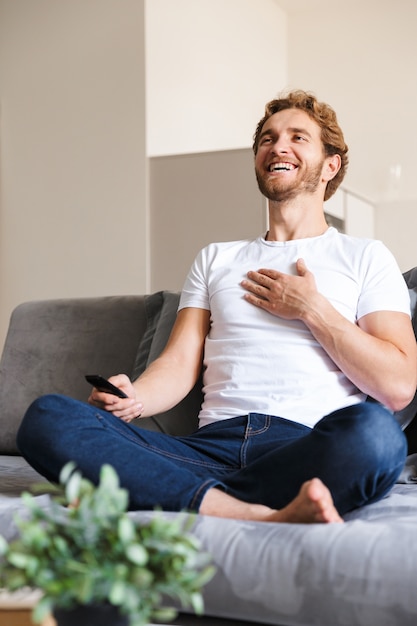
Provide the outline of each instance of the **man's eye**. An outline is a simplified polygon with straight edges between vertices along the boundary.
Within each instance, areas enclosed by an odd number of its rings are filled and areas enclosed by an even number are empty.
[[[304,136],[298,135],[294,137],[296,138],[295,139],[298,141],[306,141],[306,138]]]

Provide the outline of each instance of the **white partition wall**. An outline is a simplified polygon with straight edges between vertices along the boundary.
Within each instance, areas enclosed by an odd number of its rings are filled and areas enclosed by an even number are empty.
[[[241,149],[150,158],[150,242],[151,290],[167,289],[180,290],[186,274],[197,252],[209,242],[254,238],[267,231],[267,206],[265,198],[259,193],[254,172],[252,149]],[[363,237],[374,237],[374,209],[373,205],[342,187],[324,206],[329,216],[337,219],[336,227],[351,235]]]
[[[149,157],[244,148],[250,147],[256,123],[262,117],[265,103],[287,86],[287,21],[285,13],[274,0],[146,0],[147,61],[146,92],[147,116],[147,149]]]
[[[337,191],[324,205],[326,213],[342,221],[344,230],[348,234],[359,237],[367,237],[371,238],[375,237],[375,207],[369,200],[365,199],[341,186]]]
[[[252,150],[245,149],[150,158],[150,210],[151,290],[167,289],[174,290],[181,289],[186,275],[197,252],[210,242],[253,238],[266,231],[266,203],[258,189],[254,172]]]

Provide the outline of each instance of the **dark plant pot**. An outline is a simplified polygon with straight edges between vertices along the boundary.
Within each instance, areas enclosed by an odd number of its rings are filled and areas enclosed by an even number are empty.
[[[129,621],[127,616],[120,613],[118,607],[108,604],[96,605],[81,605],[71,609],[56,608],[53,613],[57,626],[128,626]]]

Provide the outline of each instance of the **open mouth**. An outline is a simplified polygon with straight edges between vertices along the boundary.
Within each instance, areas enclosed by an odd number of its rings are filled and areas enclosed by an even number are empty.
[[[268,169],[270,172],[282,172],[295,170],[298,167],[292,163],[288,162],[277,162],[270,164],[270,165]]]

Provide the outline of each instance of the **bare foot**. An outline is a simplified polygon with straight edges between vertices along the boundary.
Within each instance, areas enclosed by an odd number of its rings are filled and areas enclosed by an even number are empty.
[[[270,521],[293,523],[321,523],[344,522],[336,509],[330,492],[320,479],[314,478],[304,483],[295,499],[282,509],[272,512]]]
[[[248,503],[237,499],[216,488],[212,488],[207,491],[201,503],[199,511],[201,515],[209,515],[226,518],[271,522],[298,523],[319,523],[344,522],[335,508],[330,492],[320,479],[314,478],[303,484],[297,496],[283,509],[275,510],[263,505]]]

